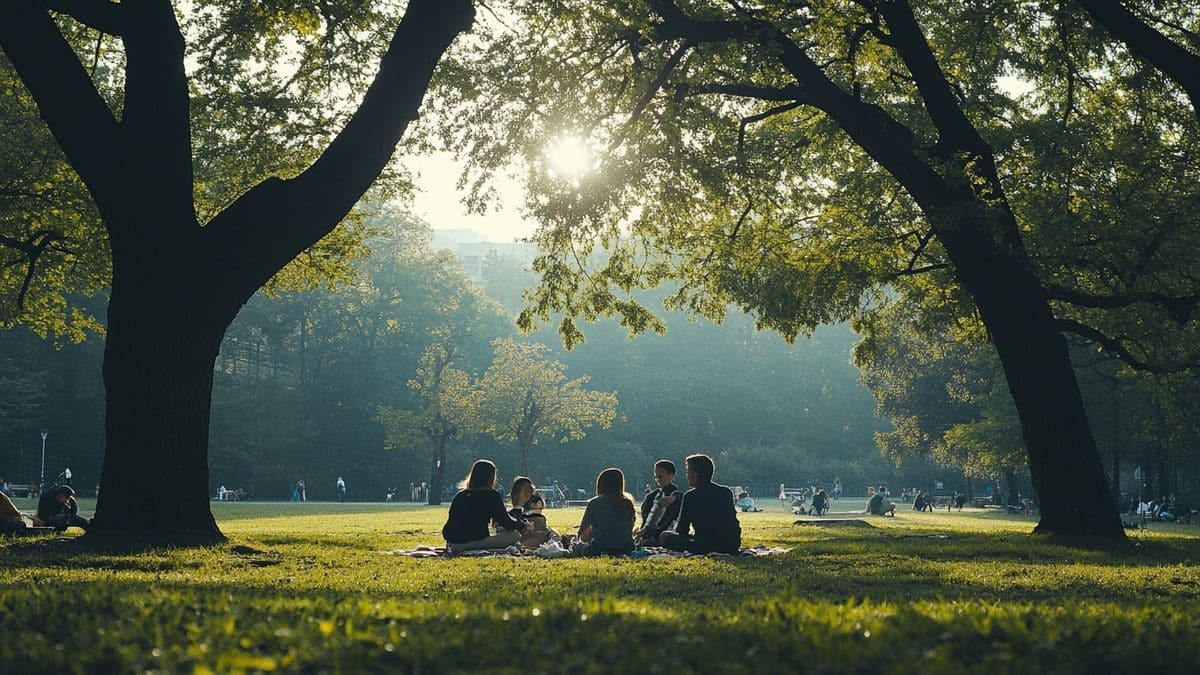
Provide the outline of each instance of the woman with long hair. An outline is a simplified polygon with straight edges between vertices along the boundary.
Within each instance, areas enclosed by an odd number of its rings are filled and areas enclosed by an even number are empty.
[[[572,553],[579,556],[622,555],[632,552],[634,548],[632,532],[635,522],[635,506],[632,498],[625,490],[625,477],[619,468],[609,468],[600,473],[596,482],[596,496],[589,501],[582,518],[577,541],[571,546]]]
[[[488,460],[481,459],[476,461],[465,480],[463,488],[454,498],[450,507],[448,520],[443,529],[443,534],[449,551],[454,553],[475,550],[506,548],[518,542],[522,532],[530,528],[529,524],[513,518],[505,507],[503,497],[495,490],[497,471],[495,464]],[[488,526],[493,522],[503,531],[489,536]]]
[[[547,521],[542,511],[546,504],[529,477],[518,476],[513,479],[509,497],[510,507],[509,513],[516,520],[529,523],[530,528],[521,535],[520,544],[527,548],[536,548],[550,541],[558,541],[560,538],[557,532],[548,527]]]

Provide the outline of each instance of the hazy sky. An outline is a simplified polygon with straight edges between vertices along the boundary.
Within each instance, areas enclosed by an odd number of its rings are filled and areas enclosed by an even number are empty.
[[[450,154],[439,154],[431,157],[405,157],[405,164],[413,171],[417,190],[413,206],[414,213],[423,218],[435,229],[468,228],[481,233],[488,240],[496,242],[509,242],[533,233],[536,224],[524,219],[519,211],[523,198],[522,188],[515,180],[499,179],[496,186],[500,196],[500,210],[482,215],[468,213],[463,201],[465,193],[455,188],[461,171],[459,165]]]

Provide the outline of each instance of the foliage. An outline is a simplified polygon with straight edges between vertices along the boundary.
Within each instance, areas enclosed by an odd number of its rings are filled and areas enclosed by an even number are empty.
[[[202,549],[125,554],[83,549],[58,541],[0,540],[0,630],[12,638],[0,644],[0,658],[60,672],[159,670],[174,672],[331,671],[464,672],[486,667],[501,672],[684,672],[730,673],[791,671],[797,666],[833,672],[1180,672],[1200,657],[1194,635],[1198,541],[1194,528],[1160,526],[1136,535],[1141,547],[1115,550],[1075,549],[1029,536],[1030,519],[978,512],[924,514],[902,511],[897,519],[871,519],[876,529],[797,528],[781,513],[741,514],[746,543],[797,547],[791,554],[764,559],[424,560],[378,555],[382,551],[436,542],[446,509],[356,505],[215,504],[214,512],[235,544]],[[548,510],[550,525],[565,532],[578,524],[579,509]]]
[[[583,438],[588,428],[594,426],[607,428],[616,417],[617,393],[588,390],[585,386],[592,379],[587,375],[568,380],[564,363],[547,358],[548,347],[539,343],[518,343],[511,339],[493,340],[496,358],[481,377],[474,393],[475,429],[499,441],[517,443],[521,452],[521,468],[523,475],[528,473],[528,452],[542,439],[557,439],[562,443]]]

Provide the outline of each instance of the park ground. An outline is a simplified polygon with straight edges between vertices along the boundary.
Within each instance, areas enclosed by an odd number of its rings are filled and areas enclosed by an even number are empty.
[[[779,511],[742,515],[744,544],[792,547],[788,554],[763,558],[579,559],[414,559],[385,553],[422,544],[438,544],[446,507],[372,504],[215,503],[212,508],[230,543],[207,548],[131,553],[95,551],[77,541],[54,538],[0,540],[0,672],[106,673],[113,672],[688,673],[1193,673],[1200,659],[1200,526],[1161,524],[1131,533],[1132,546],[1102,549],[1064,545],[1031,535],[1034,519],[985,511],[917,513],[902,508],[897,518],[866,517],[871,527],[822,527],[792,524],[797,518]],[[572,532],[581,509],[549,510],[550,526]]]

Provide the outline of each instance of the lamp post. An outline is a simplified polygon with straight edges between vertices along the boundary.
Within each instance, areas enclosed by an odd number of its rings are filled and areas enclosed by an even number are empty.
[[[42,441],[42,445],[41,468],[39,484],[39,494],[44,484],[45,453],[45,446],[48,435],[48,431],[43,428],[40,432]]]

